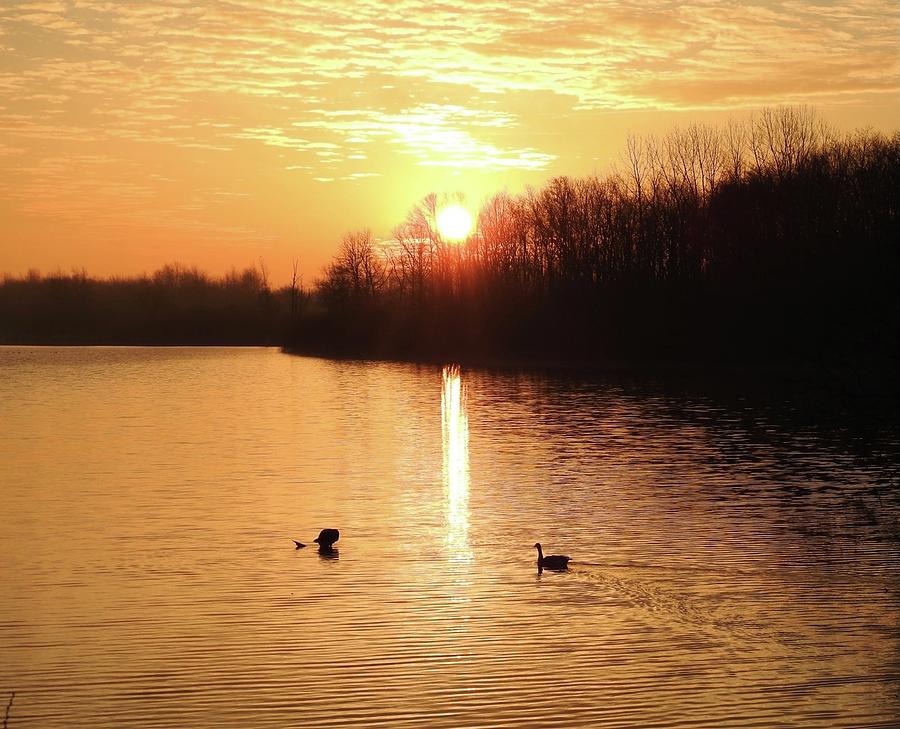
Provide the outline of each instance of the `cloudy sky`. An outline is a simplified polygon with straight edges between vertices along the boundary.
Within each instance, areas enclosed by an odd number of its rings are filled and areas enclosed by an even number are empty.
[[[481,2],[233,0],[35,0],[0,2],[0,273],[79,268],[101,275],[149,271],[166,262],[179,261],[217,273],[265,259],[277,283],[285,280],[296,257],[310,281],[332,253],[342,233],[365,226],[386,237],[412,204],[430,191],[465,194],[473,207],[490,192],[540,184],[552,175],[604,173],[619,159],[627,134],[657,133],[696,121],[716,123],[767,104],[809,104],[837,128],[871,127],[891,132],[900,126],[900,5],[894,0],[734,3],[724,0],[676,2],[495,0]]]

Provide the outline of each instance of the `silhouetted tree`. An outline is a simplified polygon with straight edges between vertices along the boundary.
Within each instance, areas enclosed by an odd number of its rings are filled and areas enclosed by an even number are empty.
[[[897,288],[900,205],[900,137],[861,132],[840,138],[804,106],[764,109],[742,124],[730,122],[722,129],[696,124],[658,138],[628,139],[625,171],[579,180],[559,176],[520,195],[499,194],[483,204],[476,231],[462,246],[442,241],[434,223],[441,202],[432,194],[415,206],[390,240],[365,249],[384,264],[379,287],[367,287],[353,251],[344,244],[318,288],[321,318],[365,316],[375,332],[364,337],[383,353],[488,352],[538,353],[595,358],[775,360],[797,358],[897,357],[900,310]]]

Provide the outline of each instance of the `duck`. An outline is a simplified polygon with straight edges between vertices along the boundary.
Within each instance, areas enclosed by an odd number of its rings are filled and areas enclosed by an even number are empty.
[[[292,540],[296,546],[295,549],[298,549],[305,548],[307,545],[297,540]]]
[[[335,529],[323,529],[320,532],[318,537],[313,541],[318,544],[320,551],[331,551],[333,544],[339,540],[339,530]]]
[[[540,572],[544,569],[558,571],[563,571],[567,570],[570,557],[561,555],[553,555],[543,556],[542,546],[539,542],[534,544],[534,548],[538,550],[538,556],[537,565]]]

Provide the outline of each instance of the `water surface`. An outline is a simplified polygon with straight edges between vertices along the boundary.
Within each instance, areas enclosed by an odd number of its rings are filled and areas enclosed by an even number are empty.
[[[791,395],[749,396],[740,381],[712,390],[584,376],[559,376],[300,358],[265,349],[17,348],[0,348],[0,575],[0,703],[16,690],[8,727],[587,727],[897,727],[900,714],[900,505],[897,498],[898,433],[891,421],[819,410]],[[308,542],[325,526],[342,530],[336,557],[293,548],[292,537]],[[536,573],[533,542],[574,559],[569,573]]]

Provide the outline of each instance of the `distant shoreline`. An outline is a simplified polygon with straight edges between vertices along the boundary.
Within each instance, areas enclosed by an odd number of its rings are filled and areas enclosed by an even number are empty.
[[[713,359],[705,362],[693,360],[605,359],[500,353],[459,353],[450,352],[426,353],[368,352],[354,349],[308,348],[284,344],[276,341],[265,342],[201,341],[74,341],[61,339],[38,341],[0,341],[0,347],[59,348],[258,348],[279,349],[283,354],[340,361],[383,362],[441,365],[452,363],[471,368],[585,371],[629,374],[731,372],[737,373],[782,374],[815,373],[823,370],[840,371],[861,369],[856,365],[843,368],[830,364],[792,361],[774,362],[744,362]],[[889,362],[874,362],[867,369],[888,368],[893,364]]]
[[[459,365],[469,370],[506,371],[565,377],[570,376],[600,377],[613,381],[656,380],[687,385],[701,384],[705,387],[742,380],[751,390],[762,387],[783,390],[817,391],[839,401],[883,399],[882,407],[892,407],[900,397],[900,385],[897,381],[895,363],[875,360],[862,366],[857,362],[839,366],[808,361],[761,362],[662,360],[627,360],[576,358],[503,354],[455,354],[451,352],[423,354],[326,350],[321,348],[305,348],[274,343],[247,343],[171,342],[166,343],[33,341],[0,342],[0,349],[25,348],[45,349],[58,348],[83,349],[276,349],[286,355],[342,362],[371,363],[391,363],[439,367],[450,364]]]
[[[471,370],[504,370],[564,376],[600,376],[613,379],[655,379],[688,383],[701,381],[722,382],[740,379],[759,385],[778,383],[779,387],[800,387],[826,391],[830,396],[849,397],[885,397],[889,403],[900,397],[900,385],[894,376],[896,369],[893,362],[872,362],[864,366],[854,363],[842,367],[811,362],[786,362],[669,361],[605,360],[493,354],[443,355],[396,355],[365,353],[339,353],[291,347],[281,347],[284,354],[348,362],[389,362],[435,366],[455,364]]]
[[[0,341],[0,347],[8,348],[17,347],[46,348],[274,348],[283,349],[282,344],[277,342],[267,343],[237,342],[151,342],[91,341],[83,342],[61,341]]]

